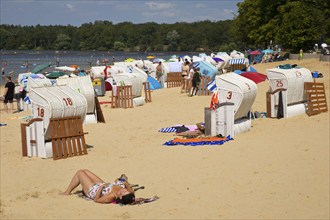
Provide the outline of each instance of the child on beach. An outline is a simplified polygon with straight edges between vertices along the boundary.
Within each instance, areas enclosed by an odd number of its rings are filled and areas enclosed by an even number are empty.
[[[189,96],[191,97],[197,94],[198,89],[200,81],[201,81],[201,75],[199,71],[201,69],[198,67],[196,68],[194,68],[194,72],[192,80],[192,87],[193,87],[190,95]]]

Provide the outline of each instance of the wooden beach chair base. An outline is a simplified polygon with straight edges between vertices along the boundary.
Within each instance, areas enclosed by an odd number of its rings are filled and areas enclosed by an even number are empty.
[[[56,160],[75,156],[86,155],[87,152],[83,129],[82,126],[82,121],[80,116],[71,116],[73,117],[54,118],[50,118],[50,126],[49,124],[52,147],[53,157],[54,160]]]
[[[113,88],[113,90],[116,89],[116,91],[112,91],[111,100],[111,107],[114,108],[133,108],[133,100],[132,85],[129,85],[125,86],[118,86],[115,88]]]
[[[305,82],[304,85],[307,102],[307,114],[310,116],[318,114],[322,112],[326,112],[328,111],[326,98],[325,91],[324,83],[318,83],[314,82]]]
[[[150,82],[143,82],[143,87],[145,96],[145,100],[146,104],[148,102],[152,102],[151,95]]]
[[[167,83],[167,88],[179,87],[182,86],[182,73],[180,72],[171,72],[167,74],[166,85]]]

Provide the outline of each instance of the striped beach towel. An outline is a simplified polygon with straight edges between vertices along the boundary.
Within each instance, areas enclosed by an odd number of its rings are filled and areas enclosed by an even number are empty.
[[[172,127],[165,127],[167,128],[163,128],[158,131],[160,132],[167,133],[176,132],[176,128]]]

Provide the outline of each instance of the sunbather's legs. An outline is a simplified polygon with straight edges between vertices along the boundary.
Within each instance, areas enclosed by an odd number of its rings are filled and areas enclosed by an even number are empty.
[[[78,170],[72,179],[68,187],[65,192],[61,193],[61,194],[65,195],[69,195],[80,183],[82,186],[83,191],[87,196],[89,189],[97,182],[93,182],[91,178],[88,176],[84,170]]]
[[[96,175],[92,172],[86,169],[82,170],[86,173],[93,182],[98,183],[105,182],[101,179]]]

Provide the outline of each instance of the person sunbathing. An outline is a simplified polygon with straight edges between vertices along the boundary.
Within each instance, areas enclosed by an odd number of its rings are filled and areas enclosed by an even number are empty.
[[[91,199],[98,203],[110,203],[114,202],[124,204],[124,205],[132,203],[135,201],[135,191],[127,181],[127,179],[122,179],[120,178],[115,181],[110,183],[106,183],[96,175],[87,169],[78,170],[70,182],[68,187],[65,191],[60,193],[60,195],[70,195],[72,191],[80,185],[82,186],[82,190],[85,195],[86,196]]]

